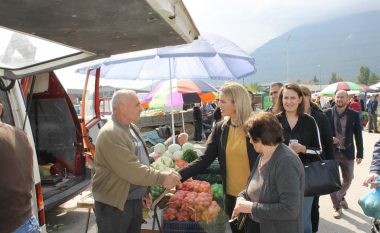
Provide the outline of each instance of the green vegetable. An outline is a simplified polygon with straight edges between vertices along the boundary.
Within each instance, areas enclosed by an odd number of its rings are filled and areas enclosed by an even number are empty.
[[[217,183],[222,183],[222,179],[220,174],[212,174],[206,173],[204,174],[200,174],[193,176],[193,179],[197,180],[206,181],[210,183],[210,184]]]
[[[175,151],[172,156],[173,159],[182,159],[183,152],[181,151]]]
[[[161,157],[167,157],[172,158],[172,153],[169,151],[165,151],[162,155]]]
[[[158,153],[159,154],[163,154],[165,152],[166,148],[164,144],[160,143],[159,143],[155,145],[154,148],[154,152]]]
[[[192,144],[188,142],[187,142],[183,144],[182,147],[182,151],[185,151],[189,149],[193,150],[194,148]]]
[[[162,192],[164,192],[165,189],[162,187],[158,185],[154,186],[152,186],[151,189],[152,198],[155,199],[159,196],[160,196]]]
[[[193,150],[197,153],[198,157],[202,155],[204,153],[199,149],[195,149]]]
[[[181,146],[177,144],[172,144],[168,146],[168,151],[172,153],[172,154],[177,151],[180,151],[181,150]]]
[[[211,184],[211,189],[214,199],[221,199],[223,196],[223,189],[222,184],[213,184],[212,186]]]
[[[156,163],[161,164],[165,166],[170,168],[174,168],[175,167],[175,163],[170,157],[164,156],[162,156],[158,158],[155,162]]]
[[[210,164],[205,173],[215,174],[219,174],[221,173],[220,170],[220,165],[218,160],[217,159],[215,160]]]
[[[190,163],[198,158],[198,157],[197,153],[193,150],[187,149],[189,150],[184,151],[183,154],[182,159],[187,162]]]

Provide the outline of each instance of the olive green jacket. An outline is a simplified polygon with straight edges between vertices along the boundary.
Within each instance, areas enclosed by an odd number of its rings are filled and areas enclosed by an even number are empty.
[[[135,146],[128,126],[122,124],[113,117],[100,130],[96,143],[96,149],[94,162],[95,166],[95,174],[93,178],[92,190],[95,201],[98,201],[108,205],[113,206],[123,211],[125,203],[128,197],[130,186],[132,184],[143,186],[150,186],[162,183],[164,177],[156,170],[140,163],[135,153]],[[137,135],[141,138],[137,129],[133,124],[129,124],[135,131]]]

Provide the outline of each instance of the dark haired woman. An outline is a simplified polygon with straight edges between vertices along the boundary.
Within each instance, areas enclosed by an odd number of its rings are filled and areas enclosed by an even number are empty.
[[[318,127],[314,118],[309,115],[304,113],[305,109],[305,100],[301,89],[299,85],[290,83],[284,85],[280,91],[279,97],[276,105],[276,109],[279,114],[277,116],[283,128],[284,143],[288,145],[291,149],[297,153],[304,164],[314,160],[316,156],[322,152],[321,148],[320,135]],[[303,213],[304,225],[304,233],[312,233],[311,214],[311,210],[314,197],[312,196],[304,197]]]

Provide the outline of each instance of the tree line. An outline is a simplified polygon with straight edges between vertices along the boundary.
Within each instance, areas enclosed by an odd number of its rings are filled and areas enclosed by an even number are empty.
[[[372,85],[377,83],[380,82],[380,75],[377,74],[373,72],[366,66],[361,66],[359,70],[359,74],[357,77],[357,82],[366,85]],[[333,72],[332,73],[330,77],[329,84],[336,83],[334,82],[344,81],[343,77],[339,76],[337,73]]]

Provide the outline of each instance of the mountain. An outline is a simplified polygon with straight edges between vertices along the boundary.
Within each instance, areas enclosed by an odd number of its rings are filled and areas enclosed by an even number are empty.
[[[331,73],[335,72],[346,81],[357,81],[360,65],[367,65],[371,70],[380,75],[380,11],[372,11],[363,13],[341,17],[315,24],[304,25],[294,29],[268,42],[251,53],[256,62],[257,72],[253,77],[253,82],[263,83],[267,83],[275,81],[291,81],[302,80],[303,82],[311,80],[316,76],[317,79],[321,78],[323,84],[327,84],[331,77]]]

